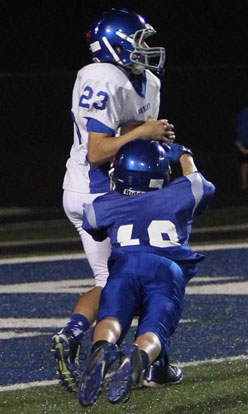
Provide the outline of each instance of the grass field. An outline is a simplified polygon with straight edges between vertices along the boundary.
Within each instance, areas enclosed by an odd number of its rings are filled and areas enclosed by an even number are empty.
[[[240,360],[238,361],[228,361],[221,363],[210,363],[184,368],[184,379],[181,385],[163,387],[152,389],[140,389],[134,390],[129,401],[125,404],[112,405],[108,403],[103,393],[95,405],[88,408],[81,407],[78,402],[76,394],[69,394],[59,386],[41,387],[23,390],[0,393],[0,406],[3,414],[52,414],[56,413],[65,414],[89,413],[96,414],[110,414],[114,413],[143,414],[153,413],[160,414],[205,414],[209,413],[220,414],[248,414],[248,393],[247,382],[248,360]]]
[[[244,206],[239,207],[233,207],[225,208],[211,209],[207,210],[204,214],[196,218],[194,222],[194,228],[201,227],[209,227],[222,226],[231,225],[248,224],[248,207]]]
[[[66,217],[60,219],[47,221],[45,226],[43,220],[17,223],[10,223],[2,226],[0,233],[0,241],[5,242],[40,239],[53,238],[77,237],[77,234],[74,228]],[[231,225],[248,224],[248,208],[244,206],[244,207],[220,209],[210,209],[204,214],[196,219],[194,223],[194,228],[205,227],[210,227]]]

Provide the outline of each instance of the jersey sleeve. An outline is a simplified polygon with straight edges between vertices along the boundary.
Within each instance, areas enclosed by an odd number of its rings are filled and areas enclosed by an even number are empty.
[[[123,106],[126,102],[123,102],[123,91],[119,82],[118,81],[118,73],[116,73],[116,68],[107,67],[101,63],[95,66],[88,66],[79,72],[77,80],[78,84],[79,98],[79,117],[93,118],[115,131],[118,127],[120,122]]]
[[[206,209],[212,198],[215,192],[215,186],[204,178],[201,173],[197,172],[192,173],[186,176],[186,177],[191,183],[191,190],[194,197],[194,204],[193,208],[192,215],[200,215]]]
[[[87,131],[90,132],[96,132],[110,134],[114,135],[115,133],[116,132],[99,121],[93,118],[89,118],[87,122]]]
[[[102,227],[98,227],[96,220],[95,210],[94,209],[93,204],[85,204],[84,206],[83,221],[83,229],[89,233],[92,236],[95,241],[102,241],[107,237],[107,233],[106,228]]]

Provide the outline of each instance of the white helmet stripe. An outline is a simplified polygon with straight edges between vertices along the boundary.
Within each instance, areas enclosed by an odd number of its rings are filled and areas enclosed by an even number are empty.
[[[115,51],[109,42],[107,38],[107,37],[103,36],[105,37],[102,37],[102,39],[105,45],[109,51],[112,55],[116,62],[121,63],[122,63],[118,55],[117,55]]]
[[[116,31],[116,35],[125,40],[126,40],[132,44],[133,44],[133,40],[134,42],[133,38],[132,38],[128,36],[122,32],[120,31]]]

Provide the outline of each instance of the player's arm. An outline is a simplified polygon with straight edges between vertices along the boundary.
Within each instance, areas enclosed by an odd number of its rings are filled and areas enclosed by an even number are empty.
[[[108,161],[111,161],[119,149],[125,144],[130,141],[140,138],[150,139],[155,140],[169,142],[173,142],[175,138],[175,135],[173,131],[173,125],[169,124],[167,120],[150,120],[126,133],[121,135],[118,137],[114,137],[107,133],[103,133],[92,131],[89,132],[88,152],[88,159],[90,163],[95,164],[101,164]]]
[[[180,163],[182,169],[182,173],[184,177],[185,176],[197,171],[197,169],[193,159],[193,155],[192,151],[188,148],[184,147],[183,145],[172,143],[168,144],[166,144],[165,148],[167,152],[167,156],[170,162],[179,163]]]
[[[187,178],[191,183],[191,190],[193,194],[193,198],[195,201],[193,206],[192,214],[196,215],[200,214],[205,210],[209,203],[215,191],[215,188],[213,184],[205,179],[200,173],[196,174],[191,174],[198,171],[198,170],[194,162],[192,151],[182,145],[178,144],[168,144],[166,146],[167,156],[170,162],[180,163],[182,170],[183,176],[187,176]]]
[[[183,177],[197,171],[197,168],[194,162],[192,155],[185,153],[180,157],[180,162],[182,170]]]
[[[83,224],[82,226],[85,231],[92,236],[94,240],[100,242],[106,239],[108,235],[107,234],[106,228],[100,227],[97,225],[94,208],[92,204],[84,204],[83,220]]]
[[[248,148],[245,148],[239,141],[235,141],[235,143],[239,151],[243,154],[247,155],[248,153]]]

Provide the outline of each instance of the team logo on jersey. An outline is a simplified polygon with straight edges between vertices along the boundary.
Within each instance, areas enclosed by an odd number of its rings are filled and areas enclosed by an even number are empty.
[[[147,104],[138,109],[138,113],[140,114],[144,113],[148,110],[150,109],[151,105],[152,104],[148,103]]]

